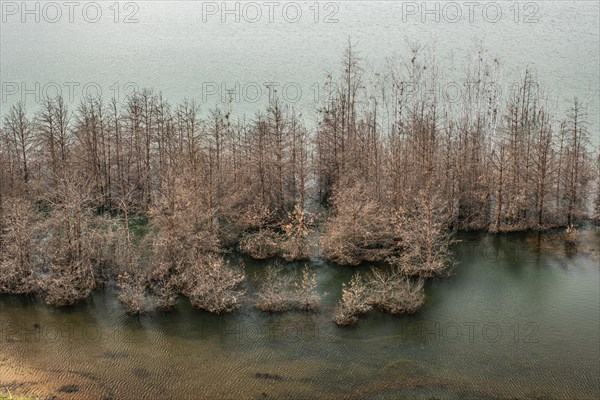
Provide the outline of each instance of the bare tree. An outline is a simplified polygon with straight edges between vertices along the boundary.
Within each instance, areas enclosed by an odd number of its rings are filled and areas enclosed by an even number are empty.
[[[356,265],[364,261],[379,261],[384,259],[389,255],[395,241],[391,227],[388,211],[373,196],[372,188],[365,183],[359,181],[353,184],[339,184],[333,196],[335,215],[324,224],[321,245],[327,258],[339,264]]]
[[[58,183],[51,207],[50,217],[45,221],[48,237],[43,240],[42,252],[50,271],[49,277],[45,282],[44,290],[46,303],[58,306],[69,306],[88,297],[92,291],[104,278],[98,269],[105,261],[107,245],[102,226],[106,230],[106,221],[101,217],[94,216],[92,208],[93,200],[92,194],[93,190],[90,184],[82,179],[73,171],[62,178]]]
[[[414,282],[402,275],[402,273],[399,269],[395,268],[390,270],[372,269],[369,279],[370,303],[379,308],[383,311],[390,314],[414,313],[420,309],[424,303],[424,284],[422,280]]]
[[[452,265],[452,260],[450,246],[453,242],[452,233],[448,228],[448,222],[449,215],[444,200],[431,188],[421,190],[414,195],[415,201],[412,206],[398,211],[394,217],[394,225],[397,235],[400,239],[399,245],[401,249],[400,254],[391,256],[388,261],[397,266],[407,275],[416,275],[426,278],[440,275],[446,273],[446,268]]]
[[[130,214],[131,194],[120,198],[119,211],[122,216],[121,220],[117,220],[116,232],[111,239],[114,244],[115,248],[112,258],[112,264],[115,266],[118,285],[120,290],[118,296],[129,314],[136,315],[151,311],[158,306],[156,301],[149,289],[149,266],[143,253],[147,240],[134,238],[130,226]]]
[[[70,120],[68,108],[61,96],[55,99],[48,98],[44,100],[42,108],[35,117],[36,135],[36,140],[39,146],[47,168],[50,181],[54,186],[58,178],[65,167],[68,159],[68,152],[70,144],[69,123]]]
[[[20,179],[26,184],[30,181],[30,154],[33,148],[34,142],[33,129],[32,124],[27,117],[24,103],[20,102],[10,108],[8,114],[4,116],[4,141],[9,147],[17,163],[17,169]]]
[[[285,273],[280,265],[276,264],[270,264],[267,268],[262,279],[262,283],[256,294],[256,299],[255,306],[258,310],[274,313],[278,313],[290,310],[294,307],[293,278],[290,274]]]
[[[287,261],[295,261],[308,259],[310,255],[310,250],[307,238],[311,231],[309,226],[312,222],[311,216],[304,212],[303,207],[296,205],[293,211],[288,214],[288,221],[290,221],[282,226],[285,233],[285,239],[283,240],[281,245],[283,258]]]
[[[295,288],[296,306],[299,310],[308,311],[315,311],[319,310],[321,303],[321,296],[317,290],[317,282],[316,273],[310,269],[308,265],[303,268],[300,282],[295,283]]]
[[[243,302],[245,291],[239,286],[245,281],[245,273],[239,268],[233,268],[221,257],[209,256],[199,257],[196,264],[185,271],[182,275],[182,279],[184,283],[182,293],[189,298],[193,306],[207,311],[213,313],[225,313],[232,312],[239,308]]]
[[[581,220],[585,214],[587,195],[587,186],[590,180],[590,161],[587,147],[589,144],[589,134],[587,128],[587,122],[585,118],[585,111],[578,99],[575,99],[572,107],[569,112],[566,127],[568,133],[566,151],[566,191],[565,195],[566,199],[566,222],[568,226]]]
[[[24,294],[35,293],[39,290],[42,280],[36,252],[37,244],[37,228],[40,218],[34,207],[26,200],[19,198],[8,198],[0,208],[0,293]]]
[[[368,286],[359,273],[353,275],[349,285],[344,284],[342,291],[342,296],[340,301],[334,310],[334,322],[339,325],[352,325],[359,321],[357,317],[369,311],[372,307],[370,300],[370,295]]]

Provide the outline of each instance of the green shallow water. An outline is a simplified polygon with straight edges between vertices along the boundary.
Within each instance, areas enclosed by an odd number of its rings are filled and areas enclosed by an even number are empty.
[[[111,288],[95,294],[89,302],[68,310],[56,310],[36,300],[10,296],[0,297],[0,365],[18,359],[33,372],[27,382],[51,378],[51,382],[42,382],[56,391],[57,398],[73,398],[274,399],[361,398],[370,399],[470,399],[503,398],[596,399],[600,394],[600,233],[587,230],[578,249],[566,249],[556,234],[515,234],[507,235],[463,234],[454,249],[458,263],[451,278],[427,282],[427,305],[414,316],[393,317],[374,311],[352,328],[339,328],[331,322],[332,311],[343,285],[356,269],[329,265],[317,259],[312,261],[317,271],[320,291],[326,292],[323,310],[318,314],[290,313],[273,316],[259,312],[248,306],[233,315],[215,316],[193,309],[184,298],[173,313],[127,317]],[[266,262],[246,262],[249,295]],[[65,385],[77,385],[78,392],[70,394],[58,391]],[[0,387],[15,383],[0,375]]]

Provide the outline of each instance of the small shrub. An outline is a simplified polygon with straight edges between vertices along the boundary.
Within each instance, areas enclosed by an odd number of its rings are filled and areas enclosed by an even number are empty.
[[[71,306],[89,297],[95,287],[95,280],[90,266],[83,264],[70,265],[69,271],[62,266],[52,265],[52,277],[46,281],[44,290],[46,303],[54,306],[61,307]]]
[[[309,226],[312,222],[312,218],[304,212],[301,206],[296,205],[293,211],[288,214],[288,221],[290,221],[282,226],[285,233],[285,237],[280,246],[281,248],[282,257],[287,261],[296,261],[305,260],[310,257],[310,250],[309,245],[306,239],[311,231]]]
[[[258,232],[246,234],[240,242],[240,250],[244,253],[255,259],[268,259],[277,256],[279,252],[279,245],[280,239],[276,233],[269,229],[260,229]]]
[[[143,277],[130,274],[126,272],[126,273],[118,275],[117,280],[120,290],[118,296],[118,298],[124,306],[127,312],[132,315],[138,315],[149,311],[153,308],[151,298],[148,293],[146,287],[146,281]]]
[[[317,284],[316,273],[310,270],[308,265],[302,270],[302,278],[299,283],[295,283],[295,288],[296,308],[305,311],[318,311],[321,305],[321,297],[317,290]]]
[[[572,225],[570,225],[566,228],[564,238],[565,236],[565,242],[569,245],[573,245],[573,246],[578,244],[580,239],[579,231]]]
[[[425,299],[424,290],[424,285],[422,280],[413,282],[408,278],[403,276],[397,271],[386,271],[373,269],[369,280],[371,303],[383,311],[390,314],[398,314],[405,313],[412,314],[419,310],[423,304]]]
[[[356,273],[352,278],[349,285],[344,284],[342,291],[342,298],[334,310],[334,322],[339,325],[343,326],[352,325],[358,322],[358,316],[366,313],[372,308],[369,297],[369,290],[368,286],[360,274]]]
[[[294,304],[294,294],[292,286],[293,280],[291,276],[284,273],[282,267],[277,264],[272,264],[267,267],[264,275],[262,284],[256,294],[256,298],[255,307],[262,311],[276,313],[287,311],[293,308]]]
[[[262,284],[257,292],[256,297],[255,307],[262,311],[274,313],[279,313],[294,309],[305,311],[318,311],[321,303],[321,297],[317,290],[316,272],[310,270],[308,264],[302,271],[302,277],[297,281],[293,275],[286,274],[281,266],[277,264],[271,264],[266,270],[262,280]]]
[[[241,306],[245,291],[239,287],[245,279],[245,273],[240,269],[233,269],[222,257],[212,256],[206,256],[200,258],[195,266],[191,267],[182,275],[183,285],[183,294],[189,298],[192,305],[197,308],[202,309],[209,312],[218,314],[232,312]]]
[[[419,310],[424,303],[424,285],[422,279],[415,282],[402,275],[399,269],[388,271],[373,269],[370,274],[364,277],[357,273],[353,277],[348,286],[344,285],[342,292],[342,298],[334,310],[334,322],[339,325],[352,325],[359,321],[357,317],[367,312],[373,307],[377,307],[384,312],[391,314],[414,313]]]

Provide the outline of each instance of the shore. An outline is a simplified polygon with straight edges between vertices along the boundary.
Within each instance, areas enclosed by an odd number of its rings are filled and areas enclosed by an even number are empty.
[[[53,371],[38,369],[25,365],[10,357],[4,352],[0,352],[0,399],[10,398],[9,393],[14,400],[65,400],[88,399],[111,399],[108,395],[102,396],[93,382],[93,378],[81,376],[75,372]]]

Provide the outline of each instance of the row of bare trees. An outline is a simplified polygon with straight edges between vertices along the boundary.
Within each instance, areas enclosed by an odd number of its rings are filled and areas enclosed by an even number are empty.
[[[309,251],[305,242],[308,221],[303,209],[308,171],[307,132],[292,112],[285,111],[277,99],[251,124],[230,122],[229,112],[214,109],[208,119],[201,121],[196,103],[186,101],[174,108],[159,96],[145,89],[130,97],[123,106],[97,98],[85,99],[73,113],[61,98],[47,100],[33,118],[29,119],[23,103],[15,104],[3,118],[0,154],[0,197],[5,265],[6,270],[25,269],[22,249],[36,239],[49,249],[38,254],[56,254],[56,260],[36,260],[43,268],[43,291],[48,302],[64,306],[86,296],[98,285],[97,267],[109,265],[118,278],[122,299],[133,312],[153,307],[172,308],[178,292],[188,296],[197,307],[217,312],[234,310],[242,294],[238,288],[245,275],[223,259],[223,251],[243,239],[249,254],[260,254],[267,236],[277,240],[276,253],[289,260],[306,259]],[[31,238],[26,230],[33,215],[51,225],[43,237]],[[141,220],[148,220],[150,234],[143,237],[131,226]],[[5,285],[18,284],[9,274],[3,274],[3,291],[15,291]],[[111,254],[107,260],[95,255],[96,246]],[[55,272],[49,276],[65,276],[61,279],[46,279],[46,268]],[[13,243],[12,237],[23,233],[23,243]],[[65,292],[64,300],[52,294]],[[19,255],[15,265],[11,253]]]
[[[453,242],[449,230],[472,229],[499,232],[569,226],[580,223],[595,215],[591,210],[600,202],[594,181],[598,179],[584,105],[576,98],[564,118],[557,116],[543,87],[528,70],[512,88],[501,84],[498,61],[486,62],[483,51],[478,52],[461,78],[446,76],[433,53],[414,45],[408,58],[391,60],[388,73],[370,75],[350,45],[345,52],[342,74],[337,81],[330,78],[325,87],[331,87],[315,135],[315,166],[321,199],[330,206],[331,216],[323,226],[322,245],[326,257],[338,263],[354,265],[366,261],[388,261],[410,275],[430,276],[442,273],[448,265],[449,245]],[[460,94],[449,99],[449,88]]]
[[[120,287],[120,299],[131,313],[172,308],[181,293],[197,307],[214,313],[238,309],[244,296],[244,270],[228,263],[224,253],[233,247],[259,260],[277,256],[289,261],[308,259],[318,242],[326,258],[339,264],[386,261],[390,266],[390,276],[366,276],[368,295],[355,312],[345,299],[340,307],[340,321],[349,321],[370,307],[411,312],[417,308],[401,307],[400,296],[422,305],[422,285],[406,277],[428,278],[445,274],[451,264],[452,232],[457,229],[479,229],[494,232],[569,226],[590,217],[600,218],[600,197],[593,197],[600,181],[591,148],[585,107],[577,99],[563,119],[556,116],[548,96],[530,71],[512,88],[502,91],[498,61],[487,62],[480,51],[459,81],[446,75],[433,54],[415,45],[406,59],[391,59],[384,73],[368,74],[365,65],[350,44],[344,54],[341,78],[327,77],[317,125],[313,133],[274,93],[266,109],[250,121],[233,119],[230,106],[212,110],[202,119],[198,104],[187,100],[174,106],[151,90],[138,91],[121,103],[88,97],[73,111],[61,98],[47,99],[31,117],[22,102],[12,106],[3,117],[0,139],[0,293],[42,293],[50,304],[69,305],[87,297],[93,289],[114,278]],[[276,290],[266,285],[258,309],[317,308],[318,301],[310,290],[301,297],[302,285],[288,282],[283,287],[296,287],[281,305]],[[460,82],[458,101],[450,101],[439,89]],[[350,299],[352,291],[362,292],[358,277],[344,293]],[[305,289],[313,287],[314,276],[304,275]],[[282,286],[275,271],[270,271],[274,287]],[[323,205],[309,214],[307,206]]]

